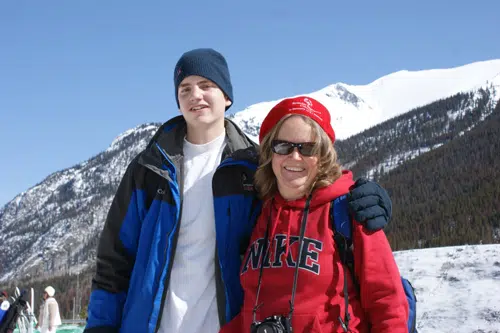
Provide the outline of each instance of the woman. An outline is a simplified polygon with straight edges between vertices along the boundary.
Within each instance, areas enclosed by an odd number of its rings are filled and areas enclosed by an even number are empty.
[[[303,332],[407,332],[408,306],[398,270],[389,244],[383,231],[369,232],[359,223],[353,223],[353,234],[355,271],[360,291],[353,284],[352,276],[342,264],[334,242],[330,211],[331,201],[349,192],[349,187],[354,184],[351,172],[341,170],[334,147],[335,133],[330,123],[330,114],[324,106],[310,97],[296,97],[281,101],[269,113],[262,124],[259,138],[261,143],[260,165],[255,176],[255,184],[260,196],[264,201],[262,212],[253,231],[251,241],[244,258],[240,277],[244,292],[244,302],[241,313],[220,330],[224,333],[249,332],[277,332],[284,331]],[[348,277],[348,320],[345,321],[344,276]]]

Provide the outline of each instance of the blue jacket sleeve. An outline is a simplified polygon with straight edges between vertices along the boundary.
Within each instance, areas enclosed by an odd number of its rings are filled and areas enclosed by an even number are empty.
[[[101,234],[97,252],[96,272],[92,281],[92,290],[88,310],[88,316],[84,333],[105,333],[118,332],[120,327],[123,309],[134,264],[141,222],[145,214],[145,196],[144,191],[140,189],[141,169],[135,158],[129,165],[123,177],[110,207],[103,230]]]

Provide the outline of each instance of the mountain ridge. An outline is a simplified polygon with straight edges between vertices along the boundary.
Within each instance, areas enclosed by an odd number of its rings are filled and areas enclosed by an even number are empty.
[[[477,89],[494,81],[496,86],[500,86],[500,59],[477,62],[458,67],[445,69],[434,69],[419,71],[395,72],[399,74],[394,77],[394,73],[386,75],[366,85],[350,85],[343,83],[334,83],[316,91],[299,95],[310,96],[320,101],[330,110],[332,121],[338,139],[345,139],[415,108],[428,104],[440,98],[448,97],[460,92],[465,92]],[[258,129],[268,111],[282,99],[257,103],[231,115],[232,119],[239,125],[246,128],[255,141],[258,137]],[[432,76],[426,78],[426,74]]]

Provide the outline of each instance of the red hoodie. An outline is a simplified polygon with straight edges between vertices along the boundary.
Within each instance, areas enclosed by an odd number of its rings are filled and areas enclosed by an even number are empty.
[[[306,332],[343,332],[338,317],[344,318],[345,306],[343,295],[344,269],[347,269],[349,292],[350,332],[407,332],[408,307],[405,294],[400,281],[400,275],[389,244],[383,231],[369,233],[358,223],[353,223],[353,234],[355,269],[361,290],[361,298],[355,287],[347,268],[342,265],[334,242],[329,210],[331,201],[347,192],[353,183],[351,171],[344,171],[342,176],[334,184],[314,191],[310,206],[305,233],[302,257],[299,261],[299,270],[292,323],[293,333]],[[263,258],[265,233],[268,226],[270,212],[272,212],[268,238],[271,243],[269,259],[264,264],[259,301],[260,306],[257,312],[257,320],[260,321],[272,315],[288,315],[296,264],[299,251],[299,239],[306,198],[286,202],[278,193],[273,200],[266,203],[253,231],[250,245],[244,258],[241,270],[241,281],[244,291],[244,303],[241,313],[221,329],[221,333],[250,332],[258,283],[260,265]],[[288,246],[287,238],[292,241]]]

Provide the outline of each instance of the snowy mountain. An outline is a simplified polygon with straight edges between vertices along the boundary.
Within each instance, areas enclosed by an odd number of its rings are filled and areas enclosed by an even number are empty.
[[[372,178],[376,174],[386,173],[408,161],[437,148],[457,137],[462,136],[470,131],[492,113],[500,98],[500,73],[485,84],[467,92],[462,92],[449,97],[440,99],[421,107],[417,107],[408,112],[402,114],[337,143],[337,150],[344,166],[355,171],[360,171],[360,165],[364,165],[362,172],[365,176]]]
[[[81,164],[52,174],[40,183],[17,196],[0,210],[0,281],[6,281],[17,275],[37,277],[53,271],[58,275],[67,272],[70,266],[74,272],[88,266],[95,257],[96,244],[114,194],[127,165],[145,146],[150,138],[158,128],[158,124],[145,124],[125,132],[117,137],[105,151]]]
[[[109,206],[126,166],[139,151],[144,147],[160,124],[145,124],[129,130],[117,137],[108,149],[83,163],[52,174],[35,186],[20,194],[0,209],[0,282],[14,279],[21,276],[41,277],[47,274],[62,274],[69,271],[78,271],[94,263],[96,246]],[[339,140],[339,149],[343,149],[343,156],[350,156],[351,146],[362,152],[356,158],[343,161],[351,166],[361,166],[359,172],[372,173],[383,165],[394,167],[404,164],[405,158],[392,159],[389,155],[373,160],[368,164],[362,161],[369,158],[381,140],[386,143],[401,142],[401,138],[412,133],[427,144],[424,139],[434,134],[425,134],[430,122],[439,125],[438,133],[446,134],[459,128],[466,132],[485,119],[495,106],[500,94],[500,60],[493,60],[451,69],[414,72],[398,72],[381,78],[366,86],[351,86],[339,83],[308,95],[319,99],[328,106],[332,113],[332,122],[339,138],[346,138],[367,129],[376,130],[373,135],[350,139],[348,147],[342,148]],[[381,123],[395,116],[409,115],[412,109],[437,100],[446,98],[463,91],[463,99],[450,110],[443,119],[433,120],[430,109],[423,109],[417,118],[421,120],[418,127],[412,127],[412,118],[401,121]],[[256,137],[260,124],[268,111],[277,101],[256,104],[231,116],[249,135]],[[397,156],[425,154],[425,149],[402,145],[398,147]],[[432,137],[432,147],[437,147],[448,140],[446,135]]]
[[[457,93],[471,91],[487,85],[493,81],[497,88],[500,84],[500,59],[488,61],[478,62],[455,68],[418,71],[401,71],[384,76],[367,85],[359,86],[337,83],[315,92],[305,94],[318,100],[328,108],[332,116],[332,125],[338,139],[344,139],[410,110],[430,103],[439,99],[453,95]],[[233,115],[233,120],[257,141],[258,139],[258,129],[270,109],[281,100],[277,100],[255,104]]]

